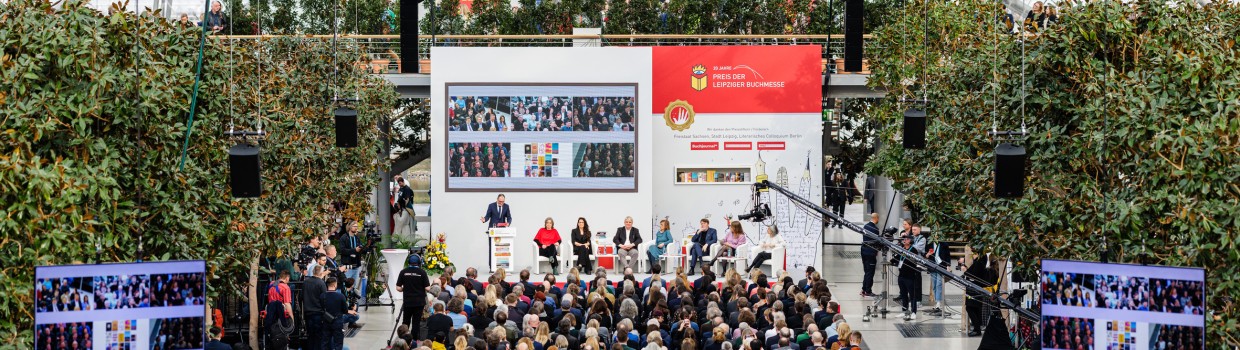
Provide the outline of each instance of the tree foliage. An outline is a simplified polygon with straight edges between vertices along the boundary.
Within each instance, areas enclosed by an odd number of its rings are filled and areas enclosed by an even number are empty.
[[[0,156],[0,233],[0,324],[0,341],[19,348],[31,348],[33,266],[123,261],[200,259],[208,261],[209,295],[238,294],[257,257],[287,254],[296,242],[331,228],[328,202],[347,202],[348,216],[359,217],[370,210],[366,199],[374,185],[375,153],[380,136],[374,128],[359,128],[359,148],[335,148],[328,96],[358,96],[359,125],[371,125],[396,105],[396,93],[384,80],[369,75],[352,62],[362,56],[356,45],[343,45],[334,66],[330,42],[289,37],[265,41],[208,39],[198,103],[184,171],[177,168],[186,134],[200,34],[197,28],[182,29],[147,13],[140,18],[117,8],[102,14],[78,0],[67,0],[56,6],[46,0],[15,0],[0,7],[0,133],[4,134]],[[270,135],[262,143],[263,196],[256,199],[234,199],[229,195],[227,150],[233,143],[221,134],[231,126],[241,129],[262,129]]]
[[[929,40],[924,40],[924,2],[910,3],[909,17],[898,17],[875,33],[880,46],[888,49],[873,53],[871,85],[888,89],[886,105],[870,114],[883,128],[880,135],[888,144],[867,167],[869,173],[891,177],[924,222],[941,234],[1015,259],[1018,271],[1036,271],[1038,259],[1098,260],[1105,240],[1111,261],[1208,268],[1208,343],[1240,345],[1239,310],[1231,297],[1240,294],[1240,232],[1240,52],[1235,43],[1240,34],[1240,6],[1225,1],[1206,8],[1148,0],[1129,7],[1111,0],[1062,9],[1058,24],[1028,39],[999,33],[996,25],[1003,9],[977,1],[965,4],[929,2]],[[997,142],[986,134],[993,128],[1011,130],[1026,127],[1030,135],[1018,141],[1028,152],[1026,187],[1022,199],[997,199],[992,196],[993,150]],[[899,145],[901,97],[920,97],[924,88],[931,102],[926,150],[903,150]]]

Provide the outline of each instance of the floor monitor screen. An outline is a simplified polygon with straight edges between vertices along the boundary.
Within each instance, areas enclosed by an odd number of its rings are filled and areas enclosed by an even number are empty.
[[[448,131],[445,150],[447,191],[636,191],[638,170],[637,145],[638,110],[635,84],[550,84],[532,85],[510,84],[448,84],[445,111]]]
[[[175,261],[143,263],[51,266],[35,267],[35,349],[130,349],[135,350],[158,349],[202,349],[205,344],[205,261]]]
[[[1125,350],[1204,349],[1205,326],[1204,303],[1206,296],[1204,269],[1052,260],[1043,260],[1040,279],[1042,311],[1042,348],[1047,349],[1116,349]]]

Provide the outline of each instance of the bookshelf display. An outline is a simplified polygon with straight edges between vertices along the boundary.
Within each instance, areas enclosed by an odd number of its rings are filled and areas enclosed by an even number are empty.
[[[745,185],[752,184],[754,180],[751,167],[740,165],[733,166],[677,166],[675,172],[676,179],[675,184],[694,185]]]

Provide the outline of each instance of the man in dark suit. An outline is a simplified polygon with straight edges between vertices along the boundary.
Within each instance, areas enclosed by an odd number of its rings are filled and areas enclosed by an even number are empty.
[[[488,244],[488,266],[492,266],[490,250],[492,242],[489,238],[489,229],[497,227],[506,227],[511,225],[512,218],[509,206],[505,202],[506,198],[504,194],[499,194],[496,201],[488,205],[486,214],[479,219],[482,223],[488,223],[488,236],[486,237]]]
[[[691,256],[689,274],[693,274],[699,262],[701,262],[704,254],[709,251],[711,245],[717,243],[717,231],[713,228],[709,227],[709,220],[704,218],[699,222],[701,223],[700,230],[693,236],[692,240],[694,244],[690,251]]]
[[[864,277],[863,278],[861,296],[871,297],[875,295],[872,291],[875,269],[876,271],[878,249],[875,248],[880,244],[877,239],[872,238],[868,235],[863,237],[863,243],[860,248],[863,264]],[[865,232],[876,236],[879,235],[878,221],[880,216],[875,212],[870,214],[870,222],[864,226]]]
[[[627,267],[636,270],[637,260],[641,254],[638,252],[637,245],[643,242],[638,229],[633,227],[633,219],[631,216],[625,218],[623,227],[618,228],[613,240],[616,246],[616,258],[618,261],[615,267],[618,271],[624,271]]]

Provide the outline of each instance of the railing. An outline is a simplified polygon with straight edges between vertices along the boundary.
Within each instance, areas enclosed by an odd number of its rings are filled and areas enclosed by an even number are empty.
[[[579,43],[583,46],[693,46],[716,45],[822,45],[823,71],[836,73],[835,64],[843,59],[844,36],[840,34],[828,35],[671,35],[649,34],[630,35],[608,34],[604,35],[438,35],[433,37],[424,35],[420,37],[419,56],[423,74],[429,72],[431,56],[431,47],[572,47]],[[339,35],[337,39],[357,41],[373,61],[368,63],[376,73],[397,73],[401,64],[399,57],[400,47],[399,35]],[[292,37],[314,40],[331,40],[333,35],[218,35],[211,38],[252,40],[261,38]],[[866,52],[882,49],[874,45],[870,35],[864,35]]]

